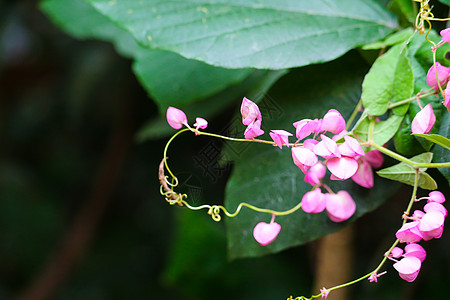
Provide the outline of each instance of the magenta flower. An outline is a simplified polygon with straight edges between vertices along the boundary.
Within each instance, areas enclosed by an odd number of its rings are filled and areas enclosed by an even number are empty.
[[[254,122],[250,123],[244,133],[245,139],[252,139],[265,133],[264,132],[260,127],[261,125],[261,121],[257,119]]]
[[[311,139],[306,139],[303,143],[303,147],[308,149],[312,151],[313,151],[314,147],[319,143],[317,140]]]
[[[450,85],[447,85],[446,89],[444,91],[444,98],[443,105],[446,107],[450,107]]]
[[[265,246],[274,241],[281,229],[281,225],[273,221],[275,216],[274,214],[270,223],[261,222],[257,224],[254,228],[253,233],[255,240],[263,246]]]
[[[292,147],[291,150],[294,163],[296,165],[305,173],[306,173],[309,168],[310,167],[315,165],[318,163],[318,159],[316,155],[310,150],[303,147]]]
[[[420,245],[415,243],[411,243],[405,246],[405,252],[404,257],[413,256],[417,258],[422,262],[423,262],[426,257],[426,252],[424,248]]]
[[[420,241],[423,237],[418,227],[419,223],[418,221],[414,221],[414,222],[405,223],[396,233],[396,237],[401,241],[399,242],[415,243]]]
[[[339,153],[344,156],[351,157],[355,158],[359,156],[364,156],[365,154],[360,144],[356,139],[346,135],[344,136],[345,142],[339,145],[338,148]]]
[[[302,198],[301,205],[302,205],[302,209],[307,213],[318,213],[322,212],[325,208],[326,203],[325,201],[325,197],[324,195],[319,188],[315,189],[315,190],[307,192]]]
[[[289,147],[289,136],[292,136],[292,134],[284,130],[271,130],[271,132],[269,134],[278,147],[281,149],[283,144]]]
[[[196,118],[196,124],[195,122],[193,126],[198,130],[199,129],[204,129],[208,126],[208,122],[204,119],[199,117]]]
[[[260,112],[259,107],[252,101],[245,97],[244,97],[241,105],[241,109],[242,121],[244,125],[249,125],[252,123],[256,120],[262,121],[262,116]]]
[[[428,134],[431,130],[436,120],[436,118],[431,105],[427,104],[423,109],[416,114],[411,125],[411,129],[413,133],[420,134]]]
[[[429,193],[428,203],[432,202],[441,203],[445,202],[445,197],[442,192],[438,191],[433,191]]]
[[[187,118],[184,112],[179,109],[172,107],[168,107],[166,114],[167,121],[172,128],[176,129],[180,129],[183,125],[188,126],[187,122]]]
[[[336,110],[334,109],[330,109],[325,115],[323,118],[322,123],[320,129],[321,132],[326,131],[328,131],[334,134],[338,134],[342,132],[345,129],[346,123],[344,119],[340,113]]]
[[[325,175],[326,171],[326,167],[321,163],[319,161],[318,163],[314,165],[309,169],[305,175],[305,179],[304,177],[305,182],[309,183],[313,186],[317,184],[320,184],[321,180]]]
[[[445,218],[447,215],[447,211],[445,207],[441,204],[436,202],[428,202],[424,207],[425,212],[437,211],[443,214]]]
[[[403,249],[402,249],[398,247],[394,247],[391,251],[391,253],[390,253],[393,258],[398,258],[402,256],[403,254]]]
[[[443,66],[438,62],[436,62],[437,78],[439,78],[439,84],[442,86],[447,82],[449,74],[449,68]],[[435,65],[433,65],[429,70],[427,74],[427,83],[431,88],[432,86],[435,90],[439,89],[438,82],[436,78]]]
[[[424,240],[427,241],[433,238],[439,238],[442,236],[444,223],[445,219],[444,215],[438,211],[433,210],[428,212],[420,219],[418,227],[422,235]]]
[[[366,160],[362,158],[358,159],[358,168],[356,172],[351,178],[357,184],[366,188],[372,188],[374,184],[373,170],[370,164],[367,160]]]
[[[328,194],[330,193],[325,194],[326,208],[329,217],[332,221],[336,222],[340,222],[344,221],[348,219],[353,215],[356,210],[356,205],[354,201],[348,192],[344,191],[340,191],[336,194]]]
[[[341,157],[341,156],[338,150],[338,146],[337,146],[336,142],[324,135],[321,135],[321,140],[318,144],[314,146],[313,150],[316,155],[321,156],[326,159],[337,157]]]
[[[322,294],[321,298],[322,298],[326,299],[328,296],[330,292],[330,290],[329,290],[324,287],[320,289],[320,291]]]
[[[442,36],[442,41],[445,42],[450,43],[450,28],[448,28],[440,31],[440,35]]]
[[[383,275],[387,273],[387,271],[385,271],[379,274],[375,273],[375,272],[370,275],[369,278],[368,277],[369,282],[376,282],[376,283],[378,282],[378,278]]]
[[[316,131],[318,123],[318,120],[304,119],[293,123],[293,125],[296,129],[296,135],[297,139],[301,140],[303,139],[312,133]]]
[[[421,267],[421,261],[417,258],[413,256],[407,256],[409,257],[405,257],[398,262],[393,265],[395,269],[399,272],[400,277],[408,282],[410,282],[414,281],[417,277]]]
[[[332,158],[327,160],[326,164],[328,169],[335,177],[331,179],[338,180],[345,180],[351,177],[357,172],[358,168],[358,163],[354,158],[346,157],[342,157],[338,158]]]
[[[369,163],[373,168],[377,168],[376,169],[381,167],[384,161],[384,159],[380,151],[376,149],[370,151],[365,154],[364,159],[369,162]]]

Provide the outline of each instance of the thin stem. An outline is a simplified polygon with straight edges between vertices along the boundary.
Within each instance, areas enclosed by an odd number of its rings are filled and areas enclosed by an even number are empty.
[[[434,89],[433,92],[427,92],[429,91],[433,89],[433,88],[430,89],[424,92],[426,94],[422,94],[411,97],[407,99],[402,100],[391,104],[388,106],[388,109],[391,109],[408,103],[412,102],[418,98],[424,98],[432,95],[435,94]]]
[[[357,105],[353,111],[347,122],[345,130],[349,131],[348,130],[353,122],[362,106],[362,99],[360,99]]]

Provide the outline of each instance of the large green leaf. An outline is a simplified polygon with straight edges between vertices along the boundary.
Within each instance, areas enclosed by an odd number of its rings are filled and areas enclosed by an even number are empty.
[[[448,150],[450,150],[450,139],[447,138],[437,134],[412,134],[416,136],[422,137],[434,143],[446,148]]]
[[[382,38],[397,26],[396,19],[377,3],[370,0],[343,0],[337,1],[317,0],[312,2],[308,0],[282,0],[276,1],[262,0],[180,0],[172,1],[150,0],[87,0],[102,13],[110,18],[121,27],[129,31],[138,42],[145,47],[168,50],[178,53],[185,57],[200,60],[209,64],[231,68],[241,68],[245,67],[280,69],[328,61],[340,56],[356,46],[365,44]]]
[[[142,84],[158,105],[161,112],[165,111],[169,105],[183,105],[206,98],[242,81],[251,74],[252,69],[241,69],[233,70],[216,67],[194,60],[190,60],[173,53],[157,50],[148,49],[138,45],[128,32],[118,27],[106,17],[98,12],[89,4],[81,0],[66,1],[62,0],[44,0],[41,5],[42,10],[57,24],[66,31],[78,38],[95,38],[111,42],[115,45],[118,52],[125,56],[134,58],[133,69]]]
[[[376,60],[369,72],[366,76],[363,83],[362,101],[369,115],[376,116],[382,115],[388,110],[389,104],[394,103],[409,98],[413,92],[414,86],[414,75],[407,54],[407,49],[405,45],[396,45],[383,55]],[[396,114],[403,115],[407,112],[408,104],[393,109]]]
[[[439,145],[435,145],[433,149],[434,156],[433,158],[433,162],[450,162],[450,151],[447,149]],[[440,129],[438,134],[446,138],[450,138],[450,115],[445,109],[440,117],[441,123]],[[450,185],[450,168],[439,168],[439,170],[444,176],[448,181]]]
[[[278,119],[265,120],[263,116],[263,127],[267,134],[272,129],[284,129],[295,133],[292,123],[304,118],[320,118],[331,108],[338,109],[347,119],[359,100],[363,75],[367,70],[358,56],[349,55],[335,62],[298,69],[285,76],[271,89],[270,94],[284,112]],[[281,149],[265,145],[255,145],[251,144],[236,156],[233,172],[226,188],[225,206],[232,211],[242,202],[247,202],[257,206],[279,210],[286,210],[298,204],[305,192],[311,190],[311,186],[304,182],[304,175],[293,163],[290,150],[285,148]],[[255,225],[261,221],[270,222],[271,215],[258,213],[244,208],[236,218],[226,218],[229,254],[231,258],[262,255],[275,252],[310,241],[342,228],[346,224],[338,224],[329,220],[325,213],[317,214],[306,214],[300,210],[290,215],[276,218],[276,222],[280,223],[282,227],[280,234],[273,243],[265,247],[260,246],[253,238],[252,231]],[[352,220],[377,207],[395,192],[397,185],[376,177],[375,188],[367,189],[358,186],[349,180],[343,182],[327,181],[334,191],[347,190],[357,202],[357,211]],[[329,74],[326,81],[320,80],[324,73]],[[349,65],[357,66],[354,68],[345,68]],[[291,85],[296,81],[301,85]],[[230,142],[229,147],[234,146]],[[385,185],[389,183],[389,188]]]
[[[416,172],[414,168],[408,164],[402,162],[395,165],[381,170],[377,172],[379,176],[404,183],[410,185],[414,186],[415,180],[415,176]],[[433,190],[437,189],[437,185],[433,178],[429,174],[425,173],[426,168],[420,168],[419,173],[418,186],[423,189]],[[434,154],[426,152],[411,158],[412,161],[420,163],[430,163]]]

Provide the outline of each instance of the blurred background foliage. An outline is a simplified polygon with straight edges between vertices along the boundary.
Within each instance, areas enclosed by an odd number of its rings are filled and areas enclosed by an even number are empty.
[[[37,1],[0,1],[0,272],[0,299],[38,299],[43,296],[54,299],[283,299],[289,295],[310,294],[316,262],[316,242],[260,258],[227,261],[224,223],[214,223],[208,216],[168,206],[159,193],[157,170],[166,138],[158,138],[142,141],[142,129],[150,120],[159,118],[159,108],[143,89],[132,71],[132,60],[119,55],[111,44],[105,42],[76,40],[61,31],[39,10]],[[428,257],[415,284],[405,283],[388,264],[388,273],[376,284],[363,283],[350,288],[352,299],[444,299],[450,292],[448,282],[450,266],[449,239],[444,232],[443,239],[427,242]],[[352,270],[355,277],[369,271],[379,260],[389,243],[411,189],[405,187],[379,209],[362,217],[354,228],[353,263]],[[181,188],[193,195],[194,202],[222,202],[229,168],[215,182],[204,175],[192,159],[209,143],[204,137],[193,143],[191,137],[181,137],[173,146],[171,160],[182,183]],[[210,121],[210,131],[220,131],[233,117],[239,106],[239,100],[247,89],[236,89],[220,96],[232,98],[231,104]],[[433,173],[440,182],[445,182],[438,172]],[[255,80],[248,85],[254,89],[259,86]],[[268,76],[280,77],[282,72]]]

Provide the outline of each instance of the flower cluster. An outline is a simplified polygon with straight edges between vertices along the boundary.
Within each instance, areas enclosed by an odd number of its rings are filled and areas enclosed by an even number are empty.
[[[188,125],[188,123],[187,118],[184,112],[179,109],[172,107],[168,107],[166,114],[166,117],[167,121],[172,128],[176,129],[180,129],[184,126],[183,125],[190,129],[192,128]],[[208,123],[205,119],[198,117],[197,116],[196,121],[193,126],[194,126],[196,130],[200,129],[204,129],[207,127]]]
[[[417,243],[422,240],[427,241],[436,238],[440,238],[443,232],[444,222],[448,212],[442,204],[445,200],[444,195],[438,191],[434,191],[429,193],[428,197],[419,198],[416,201],[427,199],[427,203],[422,210],[415,210],[411,217],[405,216],[404,218],[411,221],[406,223],[396,232],[396,237],[402,243],[406,243],[404,251],[398,247],[394,247],[391,251],[388,257],[395,261],[394,267],[399,273],[400,277],[409,282],[414,281],[418,275],[422,263],[426,256],[425,250]],[[402,257],[399,261],[395,259]]]
[[[345,129],[346,123],[341,114],[336,109],[330,109],[322,119],[303,119],[294,123],[296,142],[291,145],[288,138],[294,134],[284,130],[271,130],[269,134],[275,145],[282,149],[283,146],[290,147],[294,164],[304,173],[306,182],[313,186],[313,190],[307,193],[302,197],[301,204],[303,211],[310,213],[319,213],[325,210],[332,221],[341,222],[350,218],[356,212],[356,205],[350,194],[344,190],[333,194],[327,186],[328,193],[321,192],[322,181],[328,168],[331,174],[330,180],[345,180],[351,178],[358,184],[369,189],[373,186],[373,173],[372,168],[379,168],[383,162],[383,157],[377,149],[365,153],[360,144],[355,138],[351,137]],[[246,139],[251,139],[264,133],[260,128],[262,119],[260,111],[257,105],[249,99],[244,98],[241,107],[242,120],[243,124],[248,126],[244,134]],[[279,225],[272,220],[270,224],[262,222],[255,227],[254,234],[255,239],[262,245],[266,245],[274,240],[280,229]],[[325,133],[333,134],[330,139]],[[261,237],[265,231],[268,236]]]

